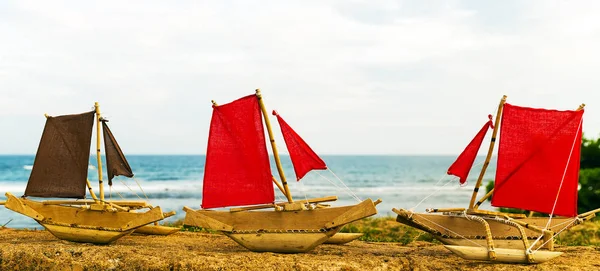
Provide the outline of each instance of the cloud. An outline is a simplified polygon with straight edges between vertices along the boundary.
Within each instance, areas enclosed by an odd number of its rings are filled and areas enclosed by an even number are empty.
[[[225,103],[262,88],[268,108],[277,110],[320,153],[419,154],[455,154],[461,150],[495,109],[502,94],[508,94],[510,102],[521,105],[565,109],[572,109],[582,102],[589,102],[584,130],[588,135],[600,134],[600,126],[594,122],[600,114],[592,102],[598,98],[595,74],[599,62],[600,19],[595,16],[600,8],[596,2],[565,3],[558,1],[504,1],[500,4],[475,1],[381,1],[177,1],[170,3],[158,1],[61,1],[57,2],[17,1],[0,3],[0,34],[5,42],[0,43],[0,119],[8,131],[27,126],[29,135],[6,135],[0,148],[3,153],[34,153],[44,119],[33,121],[45,112],[56,115],[86,111],[96,101],[100,102],[104,113],[111,117],[112,128],[126,153],[204,153],[211,109],[209,100]]]

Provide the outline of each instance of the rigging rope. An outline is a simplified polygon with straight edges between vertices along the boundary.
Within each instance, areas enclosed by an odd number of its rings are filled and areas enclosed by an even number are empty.
[[[330,172],[336,177],[339,182],[343,184],[346,189],[354,196],[354,198],[358,200],[359,202],[362,201],[346,184],[328,167],[328,171]]]
[[[340,190],[344,192],[359,202],[362,201],[351,191],[347,190],[339,186],[328,178],[322,175],[320,172],[316,171],[315,172],[324,179],[331,183],[333,185]]]
[[[437,193],[437,192],[441,191],[441,189],[450,183],[457,179],[457,177],[454,177],[449,180],[443,185],[442,186],[438,186],[437,189],[424,198],[416,205],[410,209],[408,210],[412,211],[420,205],[426,200],[430,197]],[[443,179],[447,176],[443,176],[438,183]],[[437,186],[437,183],[436,184]]]
[[[149,201],[148,197],[141,186],[137,179],[134,177],[132,177],[137,184],[140,189],[142,192],[146,199],[147,200]]]
[[[137,193],[128,186],[123,180],[120,180],[121,182],[122,183],[135,195],[140,199],[142,200],[144,199],[140,197],[138,193]]]
[[[575,145],[577,142],[577,140],[582,123],[583,119],[581,119],[576,133],[573,142],[567,161],[561,180],[553,205],[551,213],[549,214],[549,218],[546,225],[544,229],[548,229],[552,220],[558,200],[564,181],[569,165],[573,152]],[[541,236],[537,238],[535,242],[532,244],[528,250],[531,250],[534,246],[543,236],[543,233]],[[564,230],[564,228],[560,231]],[[552,240],[554,237],[553,235]],[[547,240],[546,243],[548,242]]]

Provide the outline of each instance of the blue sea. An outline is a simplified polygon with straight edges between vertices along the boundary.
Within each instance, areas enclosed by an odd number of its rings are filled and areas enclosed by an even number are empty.
[[[426,208],[467,207],[484,158],[478,157],[468,179],[467,185],[461,187],[458,181],[445,173],[456,157],[452,156],[377,156],[325,155],[321,158],[326,162],[331,171],[311,171],[300,182],[296,181],[289,157],[284,155],[281,158],[291,192],[295,199],[300,199],[336,195],[339,199],[330,205],[339,206],[357,203],[352,193],[361,199],[370,198],[374,200],[379,198],[384,201],[377,206],[379,216],[393,216],[392,208],[413,208],[421,202],[415,211],[422,211]],[[135,180],[119,176],[114,179],[112,189],[105,185],[106,198],[135,200],[146,199],[146,195],[150,204],[161,207],[165,212],[175,210],[177,215],[166,220],[171,221],[184,218],[183,205],[196,209],[200,207],[202,196],[202,183],[205,155],[128,155],[128,160],[135,175]],[[34,155],[0,155],[0,199],[5,200],[4,192],[10,192],[16,196],[22,196],[32,168]],[[0,206],[0,225],[11,222],[6,226],[16,228],[42,228],[34,220],[4,208]],[[94,192],[98,194],[96,158],[91,156],[88,173]],[[484,179],[484,184],[493,178],[495,171],[495,163],[491,162]],[[275,187],[276,201],[284,201],[282,194]],[[278,179],[275,163],[271,162],[272,171]],[[136,179],[143,191],[137,186]]]

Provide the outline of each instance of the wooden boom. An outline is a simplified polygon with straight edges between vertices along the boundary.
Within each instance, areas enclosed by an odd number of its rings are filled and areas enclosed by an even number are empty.
[[[264,209],[269,208],[273,208],[276,206],[283,206],[289,203],[283,203],[267,204],[251,206],[246,207],[232,208],[231,207],[230,212],[235,212],[253,210]],[[327,196],[329,197],[316,198],[304,200],[296,201],[298,203],[317,203],[335,201],[338,199],[337,196]]]

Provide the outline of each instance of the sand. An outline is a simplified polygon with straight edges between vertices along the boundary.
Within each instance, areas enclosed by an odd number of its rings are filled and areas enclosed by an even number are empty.
[[[396,243],[376,243],[356,241],[343,245],[321,245],[309,253],[299,254],[252,253],[223,235],[191,232],[180,232],[167,237],[134,235],[124,237],[109,245],[82,244],[59,240],[46,231],[13,230],[7,229],[0,231],[0,270],[259,270],[263,271],[272,270],[600,270],[600,248],[593,246],[582,247],[560,246],[556,249],[566,253],[550,262],[534,265],[516,265],[468,261],[463,260],[446,250],[442,245],[425,242],[414,242],[406,246]]]

